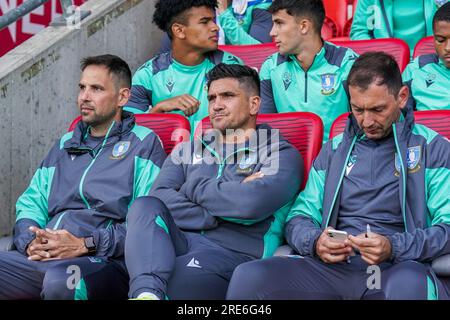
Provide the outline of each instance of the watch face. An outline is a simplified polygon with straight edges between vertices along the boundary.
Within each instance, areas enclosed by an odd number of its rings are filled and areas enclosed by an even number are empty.
[[[89,251],[97,249],[96,248],[94,241],[94,239],[91,235],[91,237],[86,237],[85,240],[85,245]]]

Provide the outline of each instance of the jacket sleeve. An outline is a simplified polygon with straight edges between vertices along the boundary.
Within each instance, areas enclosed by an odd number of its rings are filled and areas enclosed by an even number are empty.
[[[143,196],[147,196],[149,191],[160,171],[162,165],[166,156],[165,152],[159,139],[154,133],[149,133],[141,142],[142,149],[135,155],[133,178],[133,196],[129,206],[138,198]],[[93,234],[94,240],[97,247],[96,256],[113,257],[118,257],[123,256],[127,226],[126,222],[115,224],[107,228],[96,229]],[[151,146],[149,149],[147,146]]]
[[[391,258],[396,262],[408,260],[412,260],[428,262],[444,254],[450,254],[450,183],[450,142],[440,136],[436,136],[427,147],[427,152],[426,156],[429,162],[434,158],[434,163],[428,163],[427,162],[425,172],[426,198],[429,215],[428,219],[430,227],[423,229],[416,229],[409,232],[401,233],[397,233],[388,237],[392,245],[392,254]]]
[[[375,14],[374,10],[371,11],[370,6],[373,1],[367,0],[358,0],[351,28],[350,37],[351,40],[367,40],[373,38],[372,34],[374,33],[369,30],[369,25],[374,26],[374,16],[371,16],[371,12]]]
[[[137,70],[132,79],[131,95],[128,102],[124,108],[124,110],[138,114],[147,112],[149,108],[152,104],[152,89],[151,80],[153,76],[153,72],[150,63],[143,66]]]
[[[45,228],[49,220],[48,207],[48,199],[52,185],[55,168],[51,162],[53,158],[57,157],[60,149],[60,142],[58,141],[53,147],[34,174],[28,187],[18,199],[16,203],[16,221],[14,229],[14,234],[13,238],[14,244],[19,252],[25,253],[28,245],[35,237],[34,233],[30,232],[28,229],[31,225],[40,228]]]
[[[277,109],[275,103],[273,92],[270,70],[273,63],[272,58],[273,57],[269,57],[263,64],[261,68],[260,75],[260,84],[261,104],[259,112],[260,114],[271,113],[277,113]]]
[[[314,162],[309,174],[308,180],[305,188],[298,196],[287,218],[287,223],[285,227],[286,240],[291,247],[301,255],[315,256],[315,243],[322,232],[321,226],[322,220],[324,187],[325,185],[326,161],[326,151],[331,142],[327,142]]]
[[[231,5],[227,10],[222,13],[218,18],[221,26],[230,44],[237,45],[247,45],[271,42],[270,31],[272,24],[271,15],[267,10],[259,9],[254,9],[252,15],[252,22],[248,34],[239,23],[233,13]]]
[[[213,215],[222,219],[236,222],[244,224],[250,224],[258,222],[267,218],[294,198],[298,191],[302,181],[303,171],[303,163],[300,155],[296,149],[290,145],[286,145],[280,148],[279,152],[272,152],[270,156],[264,160],[260,171],[264,173],[264,177],[245,183],[241,181],[226,181],[222,179],[214,177],[202,177],[196,181],[190,181],[192,186],[191,190],[195,190],[193,196],[194,201],[204,207]],[[277,157],[279,161],[276,165]]]
[[[184,143],[179,145],[165,161],[160,173],[151,190],[149,195],[159,198],[168,208],[176,223],[181,229],[192,230],[207,230],[217,227],[217,220],[204,208],[187,197],[182,190],[186,180],[185,170],[182,163],[183,157],[183,153],[190,145],[190,143]],[[190,155],[189,151],[184,153]]]

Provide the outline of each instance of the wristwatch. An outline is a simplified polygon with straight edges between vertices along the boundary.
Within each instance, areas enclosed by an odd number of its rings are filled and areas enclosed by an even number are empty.
[[[88,250],[88,255],[94,255],[96,252],[96,245],[94,241],[94,237],[93,236],[89,236],[84,238],[84,243],[86,247]]]

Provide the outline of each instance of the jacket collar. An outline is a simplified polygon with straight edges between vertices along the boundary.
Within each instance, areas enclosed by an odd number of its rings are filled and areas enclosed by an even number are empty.
[[[126,134],[132,130],[135,124],[135,119],[134,114],[126,111],[122,111],[122,118],[120,122],[114,122],[110,128],[106,137],[106,139],[110,139],[115,138],[115,140],[119,141],[121,136]],[[86,138],[89,133],[90,126],[83,122],[79,121],[74,129],[72,138],[65,142],[64,149],[69,150],[75,150],[83,147],[83,142]]]

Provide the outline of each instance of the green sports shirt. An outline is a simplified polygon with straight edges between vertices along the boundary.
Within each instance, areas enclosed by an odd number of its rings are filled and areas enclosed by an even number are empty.
[[[450,109],[450,69],[446,67],[444,63],[440,60],[437,54],[427,54],[418,57],[411,62],[404,71],[402,76],[404,83],[409,86],[412,98],[411,101],[416,110]]]
[[[236,64],[242,64],[241,60],[235,56],[223,51],[217,50],[207,55],[203,62],[195,66],[187,66],[180,63],[173,58],[171,51],[160,54],[147,62],[137,70],[132,79],[131,97],[124,109],[131,112],[138,113],[145,113],[153,106],[162,101],[185,94],[189,94],[200,101],[199,111],[188,117],[191,127],[193,133],[196,124],[208,115],[207,84],[206,76],[209,71],[219,63]],[[182,111],[178,110],[171,113],[185,114]]]
[[[277,53],[269,57],[264,63],[260,71],[262,104],[260,113],[294,112],[298,111],[311,112],[321,117],[324,125],[324,142],[328,140],[329,132],[333,121],[341,114],[349,111],[349,104],[346,81],[350,69],[358,55],[352,49],[336,46],[326,41],[323,47],[317,54],[311,66],[308,71],[304,71],[294,55],[283,55]]]

